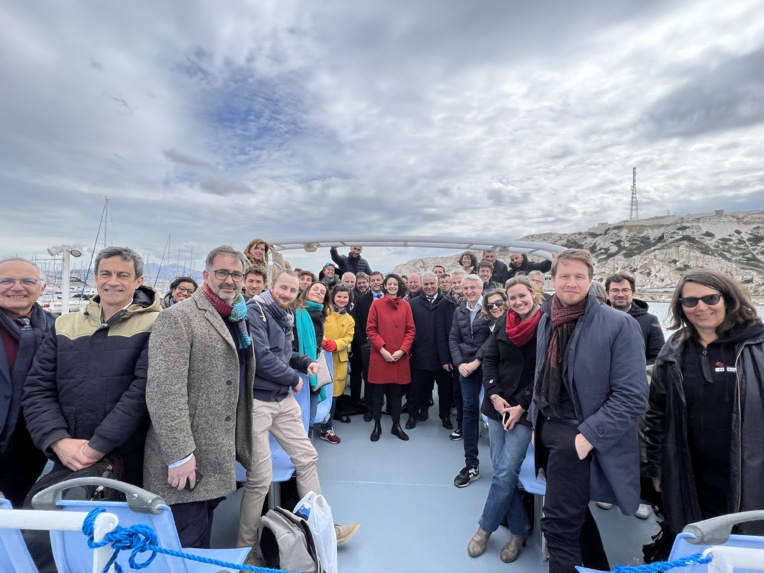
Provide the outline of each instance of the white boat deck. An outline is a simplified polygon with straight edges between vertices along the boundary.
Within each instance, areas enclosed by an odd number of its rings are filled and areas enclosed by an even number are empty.
[[[313,437],[319,456],[319,473],[324,494],[332,508],[335,520],[341,523],[360,522],[361,527],[357,535],[338,549],[340,573],[379,573],[432,571],[485,573],[513,571],[535,573],[548,570],[538,545],[530,540],[514,564],[504,564],[499,560],[499,551],[510,535],[504,526],[492,535],[485,555],[470,559],[465,548],[475,531],[488,491],[492,474],[486,434],[480,439],[481,478],[465,488],[455,488],[452,480],[464,464],[463,444],[448,439],[449,430],[443,429],[437,416],[407,431],[411,440],[404,442],[390,434],[391,422],[389,416],[382,416],[383,435],[378,443],[369,442],[372,423],[364,423],[362,416],[353,416],[350,424],[334,423],[335,430],[343,441],[337,446]],[[592,505],[612,567],[616,565],[636,565],[642,563],[641,548],[658,529],[653,515],[646,521],[621,515],[617,507],[606,512]],[[230,547],[235,540],[240,491],[229,497],[217,510],[213,542],[215,547]]]

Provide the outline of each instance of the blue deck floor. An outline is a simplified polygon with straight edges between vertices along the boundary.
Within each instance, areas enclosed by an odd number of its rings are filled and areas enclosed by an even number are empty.
[[[445,572],[483,572],[515,571],[533,573],[547,571],[539,546],[530,541],[514,564],[503,564],[498,553],[510,534],[503,526],[492,536],[485,555],[470,559],[465,548],[475,530],[487,495],[492,473],[486,435],[480,439],[481,478],[462,490],[453,486],[453,479],[464,463],[462,442],[451,442],[436,416],[407,432],[411,439],[404,443],[390,433],[391,419],[384,415],[382,438],[376,444],[369,441],[372,424],[363,422],[362,416],[354,416],[350,424],[335,423],[335,430],[342,439],[341,444],[335,445],[313,438],[319,457],[319,473],[324,494],[332,507],[336,522],[346,523],[355,521],[362,524],[357,535],[339,548],[340,573]],[[593,505],[592,510],[599,524],[611,566],[641,564],[641,546],[650,541],[650,535],[658,530],[654,516],[645,521],[621,515],[618,509],[603,511]],[[217,511],[213,543],[218,547],[230,546],[234,541],[240,491],[224,502]]]

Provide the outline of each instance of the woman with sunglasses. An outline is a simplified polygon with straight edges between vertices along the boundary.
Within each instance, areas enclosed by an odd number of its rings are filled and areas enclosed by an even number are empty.
[[[497,530],[503,518],[507,520],[511,535],[501,550],[500,559],[506,563],[514,562],[527,537],[530,525],[517,485],[520,469],[531,440],[532,428],[525,415],[531,401],[536,360],[536,332],[542,312],[535,299],[533,287],[526,276],[511,278],[507,283],[507,298],[509,310],[499,318],[487,342],[483,365],[483,383],[485,395],[480,412],[488,418],[490,452],[494,473],[477,532],[468,543],[468,553],[472,558],[483,554],[492,533]],[[493,291],[483,299],[490,300],[497,291]],[[493,313],[496,306],[487,311]]]
[[[493,332],[498,320],[502,318],[506,313],[508,309],[507,302],[507,296],[505,292],[501,290],[492,290],[483,296],[483,302],[481,310],[482,317],[489,321],[489,329]]]
[[[721,273],[697,269],[684,274],[675,290],[669,309],[669,329],[678,330],[665,344],[654,364],[646,422],[646,437],[649,474],[657,491],[661,493],[669,529],[678,534],[689,523],[730,513],[764,508],[764,359],[764,327],[747,291],[743,286]],[[764,535],[764,524],[760,521],[739,526],[741,532],[757,535]]]

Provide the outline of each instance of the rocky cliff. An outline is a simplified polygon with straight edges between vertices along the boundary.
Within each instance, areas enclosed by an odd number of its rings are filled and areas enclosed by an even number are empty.
[[[672,291],[683,271],[694,268],[708,268],[722,272],[745,284],[754,295],[764,295],[764,211],[717,212],[691,215],[658,217],[636,221],[624,221],[614,224],[602,223],[585,231],[567,234],[547,233],[524,236],[522,240],[545,242],[573,248],[583,248],[590,251],[596,259],[596,278],[601,279],[619,269],[627,269],[637,274],[639,291]],[[455,256],[412,260],[396,269],[400,272],[429,269],[435,264],[443,264],[449,269],[455,267]],[[507,263],[508,253],[499,252],[499,258]]]

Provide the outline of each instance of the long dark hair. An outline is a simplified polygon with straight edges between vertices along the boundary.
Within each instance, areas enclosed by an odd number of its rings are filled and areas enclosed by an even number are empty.
[[[683,287],[690,282],[696,283],[717,291],[722,295],[725,307],[725,319],[716,329],[716,334],[720,337],[736,326],[746,326],[760,319],[748,291],[738,282],[718,272],[704,269],[699,269],[685,273],[681,278],[675,289],[670,303],[667,328],[671,330],[684,329],[683,339],[690,337],[698,339],[699,335],[695,327],[686,317],[680,300]]]

